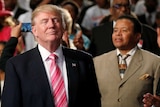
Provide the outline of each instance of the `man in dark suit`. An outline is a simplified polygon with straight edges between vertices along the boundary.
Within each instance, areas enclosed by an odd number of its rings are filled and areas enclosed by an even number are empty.
[[[6,67],[5,73],[5,81],[2,96],[2,107],[100,107],[101,105],[100,97],[101,97],[98,87],[95,71],[92,58],[90,55],[82,51],[73,50],[65,48],[60,45],[61,43],[62,37],[65,27],[64,19],[62,11],[60,8],[54,5],[43,5],[35,9],[32,14],[32,31],[38,43],[37,47],[29,51],[8,60]],[[54,94],[55,89],[51,88],[57,84],[52,84],[50,71],[49,67],[51,63],[48,58],[49,58],[50,54],[55,54],[58,58],[56,62],[61,71],[62,76],[63,78],[62,83],[64,80],[64,95],[66,100],[65,105],[60,106],[56,106],[56,98]]]
[[[113,27],[115,23],[115,20],[120,16],[124,14],[132,14],[130,10],[130,4],[129,0],[112,0],[111,3],[110,11],[111,15],[107,17],[105,22],[101,25],[97,27],[95,27],[92,31],[92,38],[91,45],[89,51],[93,56],[97,56],[102,54],[106,52],[108,52],[116,48],[113,45],[111,37],[112,38]],[[157,43],[157,34],[155,30],[148,26],[143,24],[142,27],[142,36],[138,44],[139,47],[143,49],[147,50],[156,54],[160,55],[160,50]]]
[[[158,0],[144,0],[144,4],[146,8],[146,10],[144,14],[140,15],[138,15],[138,20],[139,18],[140,22],[148,25],[154,28],[156,28],[157,24],[156,26],[156,14],[158,6]]]

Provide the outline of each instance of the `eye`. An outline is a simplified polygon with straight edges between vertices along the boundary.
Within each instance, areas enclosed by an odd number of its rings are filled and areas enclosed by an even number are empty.
[[[54,18],[51,20],[55,23],[59,23],[60,21],[60,19],[58,18]]]
[[[113,5],[113,8],[119,9],[121,7],[120,4],[117,4]]]
[[[45,19],[41,21],[42,24],[46,24],[48,21],[49,20]]]
[[[130,5],[128,4],[116,4],[112,6],[113,8],[118,9],[122,8],[123,7],[128,8],[126,9],[130,8]]]
[[[114,29],[113,32],[117,32],[118,30],[119,29]]]
[[[129,30],[125,29],[122,29],[122,32],[127,32]]]

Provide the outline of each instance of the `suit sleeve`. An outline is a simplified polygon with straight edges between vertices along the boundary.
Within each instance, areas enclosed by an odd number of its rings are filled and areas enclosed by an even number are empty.
[[[7,60],[13,56],[15,51],[16,45],[17,47],[18,39],[14,37],[11,37],[10,39],[5,46],[0,59],[0,69],[4,71],[5,71],[5,68]]]
[[[22,101],[20,100],[22,100],[21,95],[22,97],[21,92],[20,83],[19,79],[20,79],[17,74],[15,68],[15,67],[11,61],[12,60],[9,60],[6,65],[6,73],[5,71],[6,75],[5,78],[4,87],[2,95],[2,107],[24,107],[21,105]]]

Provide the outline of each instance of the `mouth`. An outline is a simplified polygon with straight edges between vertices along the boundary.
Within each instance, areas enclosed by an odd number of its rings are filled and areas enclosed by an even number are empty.
[[[58,33],[54,30],[47,32],[47,34],[52,35],[54,35]]]
[[[120,38],[115,38],[114,40],[117,42],[121,42],[123,40]]]

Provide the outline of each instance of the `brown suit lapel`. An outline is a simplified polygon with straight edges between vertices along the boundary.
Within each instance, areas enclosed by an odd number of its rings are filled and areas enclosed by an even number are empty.
[[[132,59],[127,69],[126,70],[124,77],[120,83],[120,85],[124,83],[126,81],[133,75],[138,71],[138,68],[139,70],[142,65],[142,55],[140,50],[138,48],[137,50],[133,57],[132,58]]]

